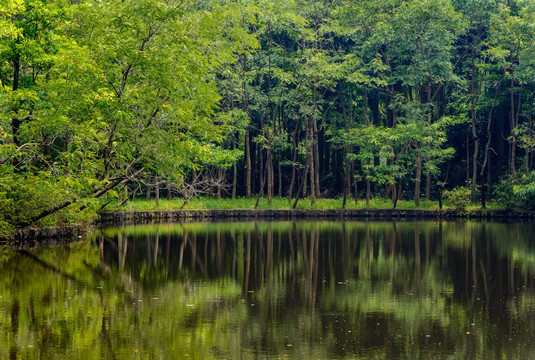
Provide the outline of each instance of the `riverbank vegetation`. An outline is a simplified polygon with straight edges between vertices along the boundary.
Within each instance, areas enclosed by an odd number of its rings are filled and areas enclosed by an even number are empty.
[[[292,206],[313,206],[320,199],[342,198],[341,207],[348,207],[356,197],[368,207],[385,197],[394,208],[406,200],[423,208],[431,201],[441,202],[445,191],[453,192],[478,207],[491,202],[507,207],[531,208],[535,202],[535,125],[533,119],[535,104],[535,2],[531,0],[417,0],[413,1],[389,0],[339,1],[207,0],[188,2],[173,0],[82,0],[78,1],[6,0],[0,6],[0,228],[4,234],[18,227],[85,221],[115,202],[126,204],[137,197],[159,198],[161,191],[183,202],[208,193],[219,199],[246,198],[254,207],[257,196],[271,203],[286,197]]]
[[[257,209],[276,210],[286,210],[293,209],[293,204],[288,202],[287,198],[274,197],[270,203],[266,197],[260,198],[258,204],[256,204],[245,197],[236,198],[234,201],[229,198],[218,199],[213,197],[199,197],[189,201],[185,207],[182,199],[161,199],[158,204],[153,200],[137,199],[128,203],[123,205],[117,204],[111,205],[107,209],[111,211],[142,211],[165,210],[209,210],[213,209],[226,210],[240,209],[251,210]],[[343,209],[343,197],[327,199],[323,198],[317,200],[314,204],[310,204],[310,199],[308,198],[301,201],[297,204],[296,209],[313,209],[338,210]],[[393,209],[393,203],[391,199],[379,197],[371,199],[368,205],[362,200],[357,203],[347,201],[345,209]],[[438,201],[423,199],[417,207],[412,200],[399,200],[397,208],[406,210],[411,209],[434,210],[439,210],[440,208]],[[472,204],[468,201],[461,206],[461,210],[478,210],[482,208],[479,204]],[[459,207],[454,201],[443,204],[443,209],[455,209]],[[489,204],[485,209],[492,210],[504,209],[503,205]]]
[[[154,200],[147,201],[143,199],[138,199],[122,206],[116,206],[109,208],[116,210],[144,211],[157,210],[178,210],[182,209],[195,210],[226,209],[245,209],[249,210],[258,209],[271,209],[275,210],[284,209],[293,209],[293,204],[288,202],[287,198],[274,197],[270,203],[266,197],[259,199],[258,205],[255,207],[256,203],[245,197],[241,197],[234,200],[226,198],[219,200],[213,197],[200,197],[191,200],[184,208],[184,202],[178,199],[162,200],[157,204]],[[310,199],[305,199],[297,204],[296,209],[342,209],[343,202],[343,198],[337,198],[335,199],[318,199],[314,204],[310,205]],[[408,209],[420,208],[421,209],[430,209],[439,210],[438,202],[432,201],[422,200],[420,206],[416,207],[413,201],[401,201],[398,205],[399,208]],[[391,209],[393,205],[391,199],[381,198],[371,199],[369,207],[377,209]],[[356,204],[353,202],[345,204],[347,209],[366,209],[366,204],[362,201]]]

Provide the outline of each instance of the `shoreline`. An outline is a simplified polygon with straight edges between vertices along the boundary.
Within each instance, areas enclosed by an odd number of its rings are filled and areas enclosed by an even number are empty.
[[[84,224],[74,224],[70,225],[44,228],[38,228],[32,227],[16,230],[11,235],[9,239],[0,238],[0,245],[6,245],[13,249],[26,249],[38,247],[44,247],[55,246],[73,242],[78,240],[82,240],[87,231],[92,225]]]
[[[142,223],[150,221],[174,221],[191,220],[240,219],[247,220],[262,219],[271,220],[312,219],[328,219],[345,220],[358,219],[383,220],[409,219],[413,220],[438,219],[471,219],[494,220],[535,220],[535,211],[493,210],[483,210],[461,211],[456,210],[380,209],[285,209],[271,210],[261,209],[257,210],[244,209],[240,210],[162,210],[140,211],[118,211],[102,213],[96,221],[96,225],[104,225],[122,223]]]
[[[262,209],[256,210],[242,209],[240,210],[162,210],[140,211],[117,211],[101,213],[97,219],[91,224],[78,224],[46,228],[27,228],[14,231],[10,239],[0,239],[0,245],[6,245],[13,248],[27,248],[59,245],[82,239],[89,229],[93,226],[101,227],[117,225],[133,225],[137,224],[189,221],[242,220],[246,221],[263,220],[402,220],[460,220],[464,219],[481,220],[514,221],[535,221],[535,211],[499,210],[476,210],[466,211],[450,210],[356,209],[286,209],[270,210]]]

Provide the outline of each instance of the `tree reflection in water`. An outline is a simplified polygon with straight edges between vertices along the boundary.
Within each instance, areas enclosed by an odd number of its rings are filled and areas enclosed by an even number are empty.
[[[535,312],[534,280],[535,272],[534,225],[524,223],[420,222],[248,222],[244,223],[200,223],[147,225],[105,229],[94,233],[89,240],[60,247],[27,251],[1,250],[0,255],[0,358],[251,358],[255,357],[336,358],[534,358]]]

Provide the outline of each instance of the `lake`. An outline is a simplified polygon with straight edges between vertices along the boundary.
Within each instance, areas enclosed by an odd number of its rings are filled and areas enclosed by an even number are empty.
[[[83,241],[58,247],[16,251],[0,249],[0,359],[279,359],[531,359],[535,358],[535,225],[530,223],[462,222],[283,221],[277,222],[207,222],[128,226],[101,229],[92,233]]]

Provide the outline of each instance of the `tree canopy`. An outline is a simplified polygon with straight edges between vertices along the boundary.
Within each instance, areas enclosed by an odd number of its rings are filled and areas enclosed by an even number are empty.
[[[6,0],[0,6],[0,226],[4,231],[33,224],[68,222],[93,214],[115,198],[123,201],[143,191],[159,196],[159,188],[167,188],[169,195],[187,198],[208,190],[220,197],[286,196],[290,199],[347,196],[354,197],[391,196],[395,207],[398,198],[438,198],[442,188],[468,187],[473,202],[495,201],[519,206],[527,202],[514,195],[532,196],[535,141],[533,118],[535,78],[535,4],[534,0],[344,1],[207,0],[192,2],[173,0],[82,1]]]

